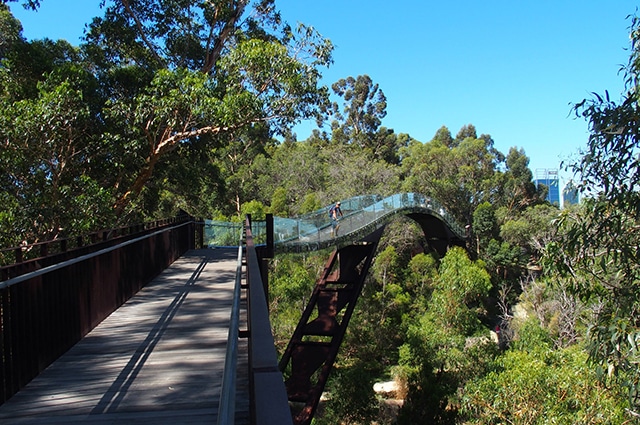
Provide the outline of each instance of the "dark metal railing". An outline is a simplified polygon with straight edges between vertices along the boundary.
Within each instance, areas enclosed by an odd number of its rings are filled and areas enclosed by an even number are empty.
[[[13,269],[0,284],[0,404],[12,396],[156,276],[189,249],[195,248],[202,233],[202,225],[189,218],[175,223],[110,240],[59,255],[32,260],[26,270]]]
[[[166,227],[185,222],[190,222],[194,219],[185,213],[177,216],[149,222],[135,224],[128,226],[98,231],[87,234],[34,243],[24,243],[20,246],[5,248],[0,248],[0,281],[9,279],[19,275],[33,271],[49,265],[59,263],[71,258],[75,258],[81,255],[91,253],[108,246],[114,245],[128,239]],[[205,236],[203,231],[197,236],[199,246],[203,244],[199,241]],[[202,225],[198,229],[203,230]]]
[[[11,265],[0,282],[0,405],[11,397],[158,274],[189,249],[201,246],[203,242],[203,223],[190,219],[166,222],[156,228],[141,225],[139,234],[130,231],[105,233],[91,245],[79,246],[71,250],[63,249],[49,256],[35,258]],[[218,425],[234,423],[238,348],[239,337],[248,336],[248,361],[251,423],[258,425],[286,425],[292,422],[283,376],[278,367],[277,356],[269,319],[263,257],[273,255],[273,237],[267,237],[267,246],[256,247],[248,217],[244,231],[246,246],[239,246],[234,297],[218,417]],[[247,317],[247,331],[240,331],[240,308],[243,268],[246,265]],[[267,218],[268,232],[273,233],[273,219]]]
[[[242,275],[243,257],[243,247],[241,241],[238,250],[238,254],[236,270],[236,276],[233,297],[225,359],[221,389],[217,421],[217,425],[233,425],[235,421],[235,404],[237,369],[238,347],[240,316],[240,306]]]
[[[270,324],[268,306],[262,276],[260,263],[251,231],[250,219],[248,218],[245,226],[248,294],[249,369],[251,423],[257,425],[292,425],[292,418],[282,374],[278,368],[278,360]]]

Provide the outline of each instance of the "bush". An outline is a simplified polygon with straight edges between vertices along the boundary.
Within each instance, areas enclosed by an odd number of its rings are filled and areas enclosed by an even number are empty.
[[[461,392],[461,424],[489,424],[506,423],[529,424],[621,424],[627,419],[619,387],[606,387],[598,382],[592,369],[588,366],[586,354],[582,348],[575,346],[560,350],[554,350],[545,344],[536,349],[520,350],[513,349],[506,352],[498,361],[498,368],[485,376],[467,384]]]

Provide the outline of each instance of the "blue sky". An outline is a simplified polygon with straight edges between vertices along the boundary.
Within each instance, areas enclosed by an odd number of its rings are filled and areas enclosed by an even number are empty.
[[[589,134],[586,121],[571,114],[571,105],[591,96],[591,92],[603,93],[606,89],[616,101],[623,90],[623,78],[619,71],[628,59],[628,15],[636,13],[637,2],[626,0],[486,0],[444,1],[408,0],[398,3],[374,0],[275,0],[284,18],[291,23],[302,22],[314,27],[335,44],[334,64],[323,72],[325,85],[349,76],[369,75],[386,95],[388,106],[383,125],[427,143],[443,124],[455,135],[463,125],[474,124],[479,134],[491,134],[497,149],[506,154],[511,147],[523,148],[530,159],[530,167],[534,173],[541,168],[559,168],[561,161],[575,158],[579,148],[584,147]],[[24,36],[28,38],[64,38],[76,45],[87,22],[98,12],[99,0],[42,0],[42,7],[38,13],[24,11],[13,2],[12,9],[24,27]],[[305,139],[316,125],[309,122],[295,128],[299,140]],[[561,181],[570,177],[561,171]]]

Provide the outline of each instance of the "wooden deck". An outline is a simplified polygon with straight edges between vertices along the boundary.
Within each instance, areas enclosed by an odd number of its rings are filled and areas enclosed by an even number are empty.
[[[215,424],[223,369],[237,260],[237,249],[190,250],[104,321],[81,341],[0,407],[0,424],[63,424],[76,423],[107,424]],[[239,367],[237,404],[236,424],[249,423],[247,367]],[[246,364],[246,340],[241,340],[239,348],[239,364]],[[246,329],[243,321],[240,329]]]

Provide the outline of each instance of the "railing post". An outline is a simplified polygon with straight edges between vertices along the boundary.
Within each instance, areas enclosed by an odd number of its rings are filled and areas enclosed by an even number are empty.
[[[264,291],[268,307],[269,293],[269,278],[268,274],[269,264],[269,258],[274,258],[274,221],[272,214],[266,214],[266,245],[262,250],[257,251]]]
[[[266,251],[264,255],[265,258],[273,258],[275,249],[274,248],[274,218],[273,214],[269,213],[266,216]]]

